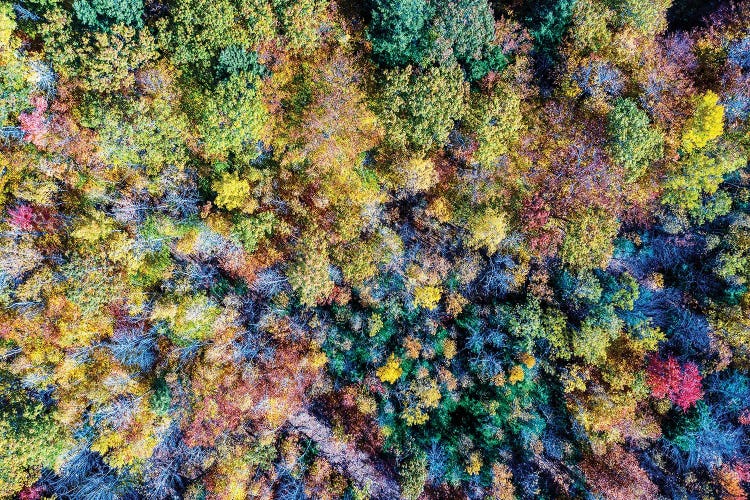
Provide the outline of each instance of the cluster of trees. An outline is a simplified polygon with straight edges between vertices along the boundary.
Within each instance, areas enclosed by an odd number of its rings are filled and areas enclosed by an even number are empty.
[[[0,0],[0,498],[364,499],[369,498],[747,498],[750,477],[750,7],[744,2],[691,12],[682,2],[626,0],[373,0],[361,3],[335,0]]]

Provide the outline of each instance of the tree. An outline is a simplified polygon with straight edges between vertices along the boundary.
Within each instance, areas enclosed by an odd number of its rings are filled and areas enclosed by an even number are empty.
[[[647,380],[654,397],[659,398],[669,397],[671,401],[685,411],[692,407],[699,400],[703,397],[701,378],[698,368],[694,363],[689,362],[682,366],[671,356],[664,360],[654,355],[648,365]]]
[[[102,30],[107,30],[112,24],[122,24],[139,28],[143,26],[144,5],[142,0],[75,0],[72,7],[81,23],[91,28]]]
[[[380,367],[376,371],[376,375],[381,381],[389,383],[395,383],[400,378],[403,373],[403,370],[401,366],[401,360],[393,354],[391,354],[384,365]]]
[[[724,149],[719,149],[711,151],[697,151],[680,159],[677,171],[668,176],[664,184],[664,192],[661,202],[691,212],[701,210],[703,194],[712,195],[716,191],[726,175],[737,170],[743,166],[747,160],[736,152]]]
[[[400,483],[402,488],[402,493],[407,500],[416,500],[421,494],[424,488],[425,482],[427,478],[427,460],[423,453],[409,458],[403,461],[399,468]]]
[[[257,145],[261,138],[268,115],[259,90],[260,81],[258,77],[245,73],[231,75],[228,80],[220,82],[213,92],[202,94],[192,105],[199,114],[197,125],[199,134],[203,141],[203,149],[207,158],[225,160],[231,155],[245,161],[255,159],[259,153]]]
[[[199,75],[211,67],[217,55],[225,48],[232,46],[247,47],[253,39],[247,28],[252,28],[261,36],[273,36],[273,13],[254,2],[246,2],[249,11],[246,15],[254,21],[246,24],[240,22],[243,18],[234,3],[229,0],[188,0],[176,2],[170,13],[170,24],[164,19],[159,26],[159,35],[164,45],[170,47],[175,66],[185,68],[195,68]]]
[[[303,305],[312,306],[330,296],[334,288],[334,283],[331,279],[329,269],[330,264],[327,245],[322,234],[312,234],[303,238],[297,250],[297,258],[289,267],[287,274],[291,286],[298,294]]]
[[[473,249],[485,249],[490,256],[497,252],[501,244],[506,237],[509,229],[509,225],[506,214],[499,209],[489,208],[482,212],[478,212],[469,220],[468,227],[469,234],[467,240],[467,245]]]
[[[490,6],[486,0],[464,0],[454,1],[442,0],[436,3],[435,11],[436,15],[433,21],[434,30],[438,38],[433,44],[433,51],[440,51],[443,45],[450,47],[453,55],[459,62],[466,63],[481,60],[489,51],[491,45],[494,41],[494,20]]]
[[[560,250],[560,257],[565,264],[577,271],[605,267],[611,256],[613,251],[612,241],[619,231],[619,221],[599,210],[588,209],[577,214],[568,222],[562,246]]]
[[[502,156],[509,153],[520,137],[524,124],[521,105],[521,97],[512,89],[499,85],[488,93],[471,92],[470,101],[464,123],[465,128],[475,136],[478,143],[478,148],[473,158],[485,167],[494,167]]]
[[[710,90],[695,99],[694,110],[693,114],[685,124],[682,136],[682,148],[686,153],[690,153],[705,146],[712,140],[722,135],[724,127],[724,107],[718,103],[719,96]]]
[[[437,146],[442,146],[446,141],[455,121],[464,115],[464,102],[467,90],[460,67],[456,64],[434,67],[422,71],[414,66],[386,71],[374,106],[386,132],[384,143],[389,147],[397,151],[408,149],[417,152],[426,152]]]
[[[240,208],[251,212],[254,205],[254,201],[250,195],[251,188],[249,182],[245,179],[239,179],[236,173],[232,174],[226,172],[211,185],[217,194],[215,201],[217,206],[228,210],[232,210]]]
[[[634,101],[628,99],[620,99],[608,116],[608,133],[611,139],[609,149],[613,160],[623,166],[626,173],[626,182],[634,181],[644,174],[651,163],[661,158],[663,150],[663,138],[661,134],[650,127],[647,114],[638,108]]]
[[[420,62],[427,47],[427,34],[426,30],[433,13],[433,7],[426,0],[375,0],[373,4],[372,17],[369,32],[373,53],[384,66],[402,66]]]
[[[223,78],[239,73],[246,72],[259,76],[263,76],[266,71],[265,67],[259,63],[257,52],[250,51],[243,47],[238,45],[232,45],[225,48],[220,52],[216,69],[218,75]]]
[[[7,372],[0,370],[0,488],[4,494],[12,495],[31,485],[38,480],[42,467],[51,468],[69,444],[65,429],[55,420],[55,411],[45,406],[39,401],[28,395],[17,380],[13,380]]]

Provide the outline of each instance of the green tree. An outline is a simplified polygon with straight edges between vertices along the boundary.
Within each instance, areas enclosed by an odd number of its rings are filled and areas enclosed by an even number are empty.
[[[248,25],[238,22],[243,18],[231,0],[187,0],[176,2],[171,11],[171,23],[167,24],[166,20],[161,23],[159,33],[163,44],[171,49],[173,60],[178,67],[188,66],[201,71],[209,70],[221,50],[231,46],[248,46],[252,40],[247,27],[262,27],[273,22],[262,19],[272,15],[269,11],[253,10],[255,23]]]
[[[699,211],[702,207],[702,201],[703,195],[713,195],[723,181],[726,175],[743,167],[747,161],[745,157],[735,152],[725,149],[718,149],[714,151],[698,151],[681,159],[678,165],[678,170],[669,176],[665,182],[662,203],[681,209],[689,211]]]
[[[418,455],[404,460],[399,469],[400,482],[402,487],[402,493],[404,497],[410,500],[416,500],[421,494],[424,488],[425,481],[427,480],[427,460],[422,452]]]
[[[376,103],[376,110],[386,131],[385,144],[395,150],[413,149],[418,152],[426,152],[436,146],[442,146],[447,140],[455,121],[463,117],[468,88],[463,79],[463,74],[459,66],[455,64],[430,68],[423,71],[411,66],[401,69],[388,70],[385,74]]]
[[[369,36],[372,43],[373,54],[385,66],[402,66],[412,63],[420,63],[427,47],[427,28],[433,14],[433,7],[426,0],[374,0]]]
[[[574,215],[566,225],[565,234],[560,252],[560,257],[565,264],[578,271],[605,267],[611,257],[614,248],[612,241],[619,231],[619,223],[616,218],[600,210],[592,209],[587,209]]]
[[[226,160],[230,154],[242,160],[251,160],[258,156],[257,144],[267,120],[268,115],[259,90],[260,79],[256,76],[247,73],[233,74],[228,80],[220,82],[214,91],[204,93],[192,103],[199,115],[197,124],[206,157],[213,160]]]
[[[642,110],[630,99],[620,99],[608,116],[608,131],[610,138],[609,150],[613,160],[624,167],[626,174],[625,182],[631,182],[643,175],[650,164],[660,158],[663,152],[663,136],[656,130],[650,127],[647,114]]]
[[[518,139],[524,124],[521,106],[521,98],[510,89],[499,86],[490,93],[472,92],[470,102],[464,123],[466,130],[474,134],[478,143],[478,148],[473,157],[481,164],[488,167],[494,166],[501,157],[509,152]]]
[[[455,58],[460,62],[465,63],[471,60],[480,60],[494,40],[494,18],[490,7],[486,0],[441,0],[436,3],[436,15],[434,21],[434,30],[437,34],[438,40],[433,44],[439,49],[443,43],[450,47]]]
[[[287,274],[291,286],[299,296],[301,304],[312,307],[330,295],[335,285],[331,279],[329,270],[330,264],[327,245],[324,238],[321,234],[311,234],[302,239],[297,252],[297,257],[289,267]]]
[[[39,477],[42,467],[51,468],[66,448],[68,443],[65,431],[55,420],[55,413],[40,402],[29,396],[18,381],[13,379],[7,372],[0,371],[0,490],[3,496],[18,493],[21,489],[34,483]]]
[[[142,0],[75,0],[73,3],[73,8],[80,22],[88,27],[103,30],[107,29],[114,24],[122,24],[139,28],[143,26],[144,5]]]
[[[263,76],[265,72],[265,68],[259,63],[257,52],[247,50],[246,48],[236,45],[232,45],[223,49],[219,55],[218,62],[216,69],[219,77],[229,77],[237,73],[248,72],[259,76]]]

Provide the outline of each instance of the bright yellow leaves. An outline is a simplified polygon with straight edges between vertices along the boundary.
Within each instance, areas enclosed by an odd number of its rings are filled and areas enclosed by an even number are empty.
[[[469,247],[476,250],[484,248],[490,256],[495,253],[506,236],[509,228],[507,217],[503,212],[497,209],[491,208],[482,213],[477,214],[469,221],[468,226],[469,233],[467,241]]]
[[[477,452],[472,452],[469,457],[469,459],[465,469],[469,475],[475,475],[479,474],[482,466],[482,462],[481,455]]]
[[[703,147],[710,141],[718,137],[723,133],[724,123],[724,107],[718,104],[718,95],[711,91],[707,91],[705,94],[697,98],[695,111],[693,115],[687,122],[683,131],[683,141],[682,146],[684,151],[688,153]]]
[[[218,207],[228,210],[241,209],[248,213],[254,211],[257,206],[257,202],[249,196],[251,188],[247,180],[238,178],[237,174],[224,173],[220,180],[214,181],[212,188],[217,194],[215,202]]]
[[[440,288],[435,286],[421,286],[414,289],[414,303],[415,307],[423,307],[429,310],[434,310],[437,306],[442,296],[442,292]]]
[[[160,303],[155,306],[151,316],[151,320],[166,320],[170,326],[171,338],[180,345],[187,345],[194,341],[202,341],[209,337],[213,331],[214,324],[222,312],[213,301],[203,295],[181,298],[178,303]]]
[[[408,426],[419,425],[426,423],[429,419],[428,411],[437,407],[441,398],[441,394],[435,380],[427,378],[413,380],[410,384],[406,394],[408,405],[401,415]]]
[[[16,27],[13,11],[11,5],[3,3],[5,4],[0,5],[0,49],[6,49],[10,47],[10,42],[12,34]]]
[[[443,355],[446,359],[450,360],[456,355],[457,351],[456,342],[451,339],[446,339],[443,343]]]
[[[523,368],[519,365],[514,365],[509,372],[508,381],[513,385],[524,380],[525,374]]]
[[[376,375],[382,382],[393,383],[400,378],[403,372],[400,359],[396,358],[394,354],[391,354],[387,360],[386,364],[376,370]]]
[[[526,353],[522,353],[519,357],[519,360],[529,369],[533,368],[535,366],[536,362],[534,356],[529,353],[524,352]]]

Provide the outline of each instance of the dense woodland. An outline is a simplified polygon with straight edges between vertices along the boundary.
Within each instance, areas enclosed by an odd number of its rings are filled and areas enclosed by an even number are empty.
[[[750,488],[750,2],[648,0],[136,0],[0,0],[0,496],[25,500],[50,499],[528,499],[745,499]]]

